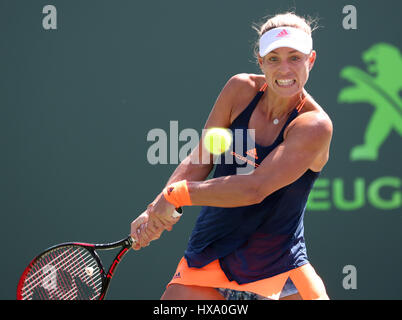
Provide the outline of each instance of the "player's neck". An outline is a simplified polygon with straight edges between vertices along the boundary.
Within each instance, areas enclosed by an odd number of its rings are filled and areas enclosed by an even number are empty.
[[[300,103],[305,95],[304,90],[294,95],[295,96],[287,97],[279,96],[272,92],[267,92],[263,97],[261,105],[261,110],[266,116],[268,120],[281,119],[290,114],[295,107]]]

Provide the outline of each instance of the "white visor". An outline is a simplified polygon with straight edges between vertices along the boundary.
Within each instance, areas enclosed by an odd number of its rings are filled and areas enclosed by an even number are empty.
[[[305,54],[308,54],[312,51],[313,45],[312,37],[300,29],[291,27],[281,27],[272,29],[262,35],[259,42],[259,53],[261,57],[263,57],[273,50],[274,50],[280,47],[288,47],[299,51]]]

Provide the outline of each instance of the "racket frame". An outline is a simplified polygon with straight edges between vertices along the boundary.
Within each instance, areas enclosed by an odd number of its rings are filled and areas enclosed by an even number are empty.
[[[17,288],[17,300],[23,300],[22,291],[27,274],[31,270],[33,265],[43,256],[56,249],[61,247],[72,246],[82,247],[89,251],[89,252],[96,261],[100,269],[100,273],[102,284],[101,291],[98,300],[103,300],[108,292],[111,280],[118,265],[129,250],[134,242],[130,235],[129,237],[110,243],[100,244],[96,244],[77,242],[71,242],[61,243],[48,248],[33,259],[25,269],[20,278]],[[122,248],[116,255],[107,271],[105,270],[101,260],[96,250],[111,250],[118,248]]]
[[[25,269],[20,278],[17,288],[17,300],[23,300],[22,291],[27,274],[38,259],[51,251],[64,246],[76,246],[83,247],[88,250],[95,259],[100,269],[100,272],[102,284],[102,289],[98,300],[104,300],[109,288],[111,280],[118,265],[134,243],[134,239],[130,236],[129,237],[110,243],[100,244],[96,244],[76,242],[72,242],[60,243],[45,250],[34,258]],[[97,250],[112,250],[121,247],[121,250],[116,255],[106,274],[104,267],[100,258],[96,251]],[[173,217],[180,217],[183,213],[182,206],[175,209]]]

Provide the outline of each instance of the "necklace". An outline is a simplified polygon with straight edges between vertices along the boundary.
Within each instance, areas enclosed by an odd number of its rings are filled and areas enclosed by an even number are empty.
[[[306,101],[307,96],[305,96],[296,107],[297,111],[299,112],[303,107]],[[279,120],[280,119],[276,118],[272,120],[274,125],[278,125],[279,121]],[[286,115],[289,116],[290,112]]]

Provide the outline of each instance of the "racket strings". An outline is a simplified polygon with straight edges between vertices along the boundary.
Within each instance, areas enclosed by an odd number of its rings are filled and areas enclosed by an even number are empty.
[[[36,289],[38,289],[37,294],[40,296],[36,298],[45,298],[47,294],[43,289],[48,290],[48,293],[52,294],[53,293],[57,278],[57,272],[62,272],[66,269],[67,273],[69,268],[65,268],[69,258],[71,259],[71,255],[75,253],[70,253],[64,257],[63,256],[64,254],[69,252],[69,250],[65,250],[61,255],[56,257],[51,254],[49,254],[41,258],[41,261],[37,261],[32,269],[33,270],[37,270],[25,281],[28,285],[24,286],[23,290],[30,289],[31,293]],[[71,282],[71,279],[65,279],[69,276],[64,274],[64,277],[59,277],[59,285],[61,289],[68,288]],[[42,286],[43,290],[39,290]],[[58,258],[63,257],[62,259]]]
[[[95,299],[100,295],[102,284],[100,269],[97,262],[89,251],[84,248],[80,247],[69,246],[56,249],[46,254],[35,262],[28,273],[23,285],[22,292],[23,299],[49,299],[66,300]]]
[[[39,267],[41,268],[36,268],[37,270],[35,273],[25,280],[26,284],[23,288],[25,289],[29,288],[31,289],[35,287],[38,283],[40,283],[44,282],[44,278],[48,277],[48,275],[44,274],[45,272],[44,267]],[[55,268],[54,271],[64,270],[69,271],[72,269],[71,266],[67,266],[68,265],[71,261],[70,256],[75,253],[71,253],[70,255],[62,259],[59,262],[55,262],[58,260],[56,259],[49,261],[47,261],[45,266],[49,265],[50,264]],[[85,262],[92,259],[93,258],[89,256],[89,257],[86,261],[84,258],[83,262]],[[75,256],[72,258],[74,259],[77,257]],[[63,269],[66,265],[67,267],[67,268]],[[95,264],[96,266],[96,261]]]
[[[52,257],[51,259],[53,260],[49,260],[49,258],[50,254],[40,258],[47,263],[44,265],[48,265],[50,262],[55,268],[56,266],[60,268],[70,261],[71,260],[67,260],[76,253],[72,252],[67,256],[56,262],[59,258],[63,256],[63,254],[69,252],[69,250],[65,250],[65,252],[63,252],[58,256]],[[32,283],[29,284],[31,284],[35,282],[35,280],[31,279],[36,278],[37,283],[41,280],[40,276],[43,272],[43,264],[36,262],[35,265],[36,269],[35,273],[31,274],[30,276],[26,278],[26,282],[28,283],[32,280]],[[73,259],[77,257],[75,256],[74,255]],[[34,269],[33,266],[32,269]]]
[[[58,257],[53,258],[53,260],[48,260],[49,256],[43,257],[43,261],[45,264],[37,262],[35,266],[36,271],[30,276],[26,278],[25,283],[26,283],[22,290],[29,289],[33,289],[39,285],[43,285],[45,287],[49,287],[45,284],[46,280],[50,276],[48,272],[45,272],[49,269],[54,269],[49,272],[53,272],[63,270],[69,271],[69,268],[63,269],[71,260],[67,260],[75,253],[73,252],[68,255],[68,256],[63,258],[57,262]],[[50,283],[52,279],[48,279]],[[51,266],[51,268],[45,268]],[[77,257],[74,256],[73,259]]]
[[[47,293],[42,290],[42,294],[38,297],[48,299],[48,293],[52,296],[50,298],[67,300],[70,299],[83,299],[87,298],[73,285],[75,280],[86,276],[85,275],[82,268],[77,268],[75,262],[78,258],[82,258],[80,262],[88,268],[88,266],[93,266],[97,264],[94,260],[92,264],[88,264],[88,260],[91,261],[91,255],[87,254],[86,258],[80,257],[80,251],[69,253],[70,249],[65,251],[70,254],[66,256],[60,255],[62,259],[53,264],[47,259],[45,259],[46,265],[40,269],[44,271],[38,279],[32,289],[40,286],[49,291]],[[49,268],[50,265],[50,273],[47,272]]]
[[[54,288],[50,288],[53,290],[50,290],[53,295],[57,293],[57,298],[65,300],[78,299],[83,299],[87,298],[85,294],[83,294],[82,290],[78,290],[77,285],[73,285],[77,280],[85,277],[85,272],[86,268],[90,267],[92,268],[97,265],[90,254],[87,253],[87,257],[81,258],[80,251],[76,251],[78,252],[72,258],[76,260],[68,260],[67,264],[64,262],[64,268],[57,268],[56,270],[62,269],[67,272],[67,276],[61,274],[60,278],[61,286]],[[56,291],[60,288],[62,292],[65,292],[65,294],[60,296],[59,292]],[[79,262],[82,264],[78,266],[75,262],[80,258]],[[88,265],[88,261],[91,261],[92,263]],[[66,292],[66,288],[69,288],[70,290]],[[85,268],[82,268],[83,265]],[[93,294],[90,295],[93,296]]]

